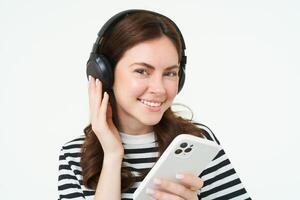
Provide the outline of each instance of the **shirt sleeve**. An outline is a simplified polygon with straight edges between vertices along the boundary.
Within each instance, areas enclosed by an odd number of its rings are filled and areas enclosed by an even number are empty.
[[[65,151],[67,151],[64,147],[60,150],[59,159],[58,182],[58,199],[61,200],[65,200],[69,199],[74,200],[84,200],[85,198],[79,181],[76,175],[75,174],[74,170],[72,170],[70,163],[67,159],[68,152]]]
[[[243,185],[225,152],[222,146],[221,149],[217,155],[200,175],[199,177],[204,181],[204,185],[198,192],[198,200],[225,200],[229,199],[242,200],[251,200],[251,199]],[[219,140],[218,140],[214,134],[207,126],[201,125],[201,127],[204,131],[204,137],[215,142],[221,146]]]

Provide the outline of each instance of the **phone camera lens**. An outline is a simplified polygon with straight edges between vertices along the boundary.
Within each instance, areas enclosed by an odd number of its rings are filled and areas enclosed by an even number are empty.
[[[191,148],[187,148],[183,151],[187,153],[191,151],[193,149]]]
[[[182,144],[181,142],[180,147],[183,148],[187,147],[188,144],[185,142],[183,143]]]
[[[175,152],[175,154],[179,154],[183,152],[182,151],[181,149],[177,149]]]

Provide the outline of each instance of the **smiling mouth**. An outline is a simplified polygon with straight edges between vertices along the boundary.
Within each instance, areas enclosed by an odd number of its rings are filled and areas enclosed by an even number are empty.
[[[149,101],[142,99],[138,99],[140,102],[148,106],[153,107],[160,107],[161,106],[163,102],[159,102]]]

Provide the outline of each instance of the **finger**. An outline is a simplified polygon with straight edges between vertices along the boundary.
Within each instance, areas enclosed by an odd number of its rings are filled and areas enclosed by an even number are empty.
[[[154,181],[154,188],[168,193],[174,194],[181,197],[185,199],[192,199],[192,198],[194,195],[195,191],[193,191],[186,187],[182,184],[178,182],[176,182],[169,180],[161,178],[155,178]]]
[[[159,191],[161,190],[147,188],[146,193],[152,197],[156,199],[154,200],[168,200],[172,199],[177,200],[185,200],[185,199],[181,197],[174,194],[163,191]]]
[[[99,112],[99,116],[106,122],[105,124],[107,123],[106,116],[108,104],[109,98],[109,94],[108,96],[107,92],[104,92],[104,96],[102,101],[101,104]]]
[[[95,79],[91,76],[90,76],[88,85],[88,89],[89,99],[92,100],[94,96],[95,86]]]
[[[197,176],[190,173],[179,173],[181,174],[177,174],[176,177],[179,181],[180,179],[180,183],[184,184],[184,185],[192,190],[198,190],[202,188],[203,187],[203,183],[202,179]]]
[[[102,82],[98,79],[96,79],[96,84],[95,99],[95,103],[97,111],[101,110],[100,109],[101,104],[102,100]]]
[[[91,76],[89,76],[88,92],[89,97],[89,101],[90,115],[90,122],[91,120],[91,119],[94,113],[95,109],[95,87],[96,89],[95,79]]]

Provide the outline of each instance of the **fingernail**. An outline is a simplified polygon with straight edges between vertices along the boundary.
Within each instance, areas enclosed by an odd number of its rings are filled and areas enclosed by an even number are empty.
[[[153,189],[147,188],[146,191],[147,194],[154,194],[154,190]]]
[[[89,83],[91,79],[91,75],[89,75],[88,79]]]
[[[96,79],[96,85],[100,84],[99,83],[99,79]]]
[[[161,180],[157,178],[155,178],[153,182],[157,185],[161,184]]]
[[[184,175],[180,174],[176,174],[176,178],[179,179],[183,179],[184,177]]]

